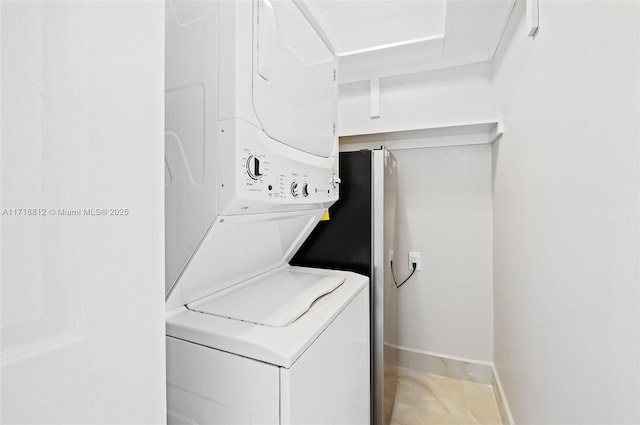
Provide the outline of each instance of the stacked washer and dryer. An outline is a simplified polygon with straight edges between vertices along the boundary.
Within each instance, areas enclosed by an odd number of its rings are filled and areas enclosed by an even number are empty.
[[[368,278],[353,273],[289,266],[288,262],[331,204],[338,198],[337,90],[335,53],[302,4],[289,0],[219,1],[171,1],[167,1],[166,38],[166,144],[165,181],[168,423],[191,424],[368,424],[370,420],[369,301]]]

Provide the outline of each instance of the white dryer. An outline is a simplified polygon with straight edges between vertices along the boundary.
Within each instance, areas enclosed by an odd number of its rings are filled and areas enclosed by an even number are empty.
[[[353,273],[292,267],[287,263],[327,209],[338,198],[338,173],[336,56],[303,4],[289,0],[213,1],[168,0],[166,13],[165,180],[168,423],[366,424],[370,423],[369,382],[369,295],[367,278]]]

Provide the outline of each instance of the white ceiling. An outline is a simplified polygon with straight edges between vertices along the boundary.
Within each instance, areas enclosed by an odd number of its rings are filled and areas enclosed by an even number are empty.
[[[336,52],[341,56],[355,53],[359,51],[373,49],[413,40],[444,36],[445,24],[446,0],[431,0],[427,1],[405,0],[386,1],[376,0],[315,0],[318,11],[334,38]]]
[[[319,23],[328,33],[339,59],[340,83],[346,83],[417,72],[491,60],[499,42],[516,0],[308,0],[309,7]]]

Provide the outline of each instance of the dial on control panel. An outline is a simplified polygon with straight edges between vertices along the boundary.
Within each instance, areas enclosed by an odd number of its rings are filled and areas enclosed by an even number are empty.
[[[247,160],[246,166],[248,175],[255,180],[259,179],[263,174],[260,169],[260,159],[255,155],[250,155]]]
[[[308,185],[307,183],[303,183],[301,191],[300,190],[300,186],[297,182],[293,181],[291,185],[291,193],[293,197],[297,197],[301,194],[299,193],[301,192],[303,196],[308,197],[309,196]]]

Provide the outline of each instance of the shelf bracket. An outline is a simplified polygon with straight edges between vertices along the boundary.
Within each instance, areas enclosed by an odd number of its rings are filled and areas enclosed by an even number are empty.
[[[502,137],[504,130],[502,122],[496,122],[496,124],[489,130],[488,135],[488,141],[490,144],[493,143]]]
[[[538,30],[539,26],[539,0],[526,0],[526,28],[528,37],[534,37]]]
[[[372,119],[380,117],[380,78],[375,78],[370,80],[370,116]]]

